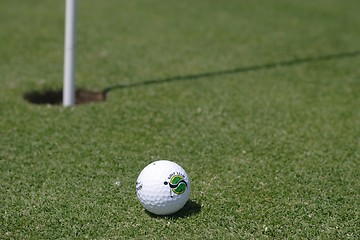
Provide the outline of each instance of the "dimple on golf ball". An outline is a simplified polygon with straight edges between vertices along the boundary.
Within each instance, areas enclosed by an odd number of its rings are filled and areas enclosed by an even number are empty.
[[[190,180],[187,174],[183,168],[174,162],[166,160],[160,160],[149,164],[143,169],[138,177],[136,184],[136,193],[139,200],[146,210],[157,215],[167,215],[172,214],[180,210],[185,205],[189,198],[190,192]]]

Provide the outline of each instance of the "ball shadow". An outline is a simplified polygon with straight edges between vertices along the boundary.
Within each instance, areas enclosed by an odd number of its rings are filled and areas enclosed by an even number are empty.
[[[201,204],[193,200],[188,200],[184,207],[176,213],[168,215],[157,215],[145,210],[146,214],[153,218],[164,218],[175,219],[186,218],[197,214],[201,212]]]

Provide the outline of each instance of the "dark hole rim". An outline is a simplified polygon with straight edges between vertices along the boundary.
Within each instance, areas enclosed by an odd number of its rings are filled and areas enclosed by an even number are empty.
[[[36,91],[32,91],[24,93],[23,98],[28,102],[33,104],[42,105],[61,105],[63,102],[63,89],[46,89],[48,90]],[[106,101],[106,94],[103,92],[84,89],[77,89],[76,92],[75,104],[78,105],[91,103],[98,102],[102,102]]]

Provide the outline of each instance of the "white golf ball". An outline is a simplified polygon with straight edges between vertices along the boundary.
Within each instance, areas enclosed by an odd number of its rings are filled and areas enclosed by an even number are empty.
[[[190,180],[184,169],[176,163],[166,160],[159,160],[151,163],[143,169],[138,177],[136,184],[136,190],[137,196],[141,203],[147,211],[159,215],[166,215],[174,213],[181,209],[185,205],[189,198],[190,192]]]

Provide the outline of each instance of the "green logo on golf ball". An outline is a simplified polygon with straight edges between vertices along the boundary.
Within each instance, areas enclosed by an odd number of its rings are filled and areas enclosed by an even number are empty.
[[[165,181],[164,184],[165,185],[169,185],[169,186],[174,193],[179,195],[180,194],[184,193],[187,187],[187,184],[183,176],[181,175],[176,175],[172,176],[169,182]]]

